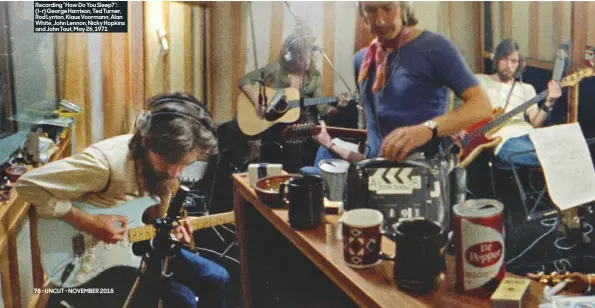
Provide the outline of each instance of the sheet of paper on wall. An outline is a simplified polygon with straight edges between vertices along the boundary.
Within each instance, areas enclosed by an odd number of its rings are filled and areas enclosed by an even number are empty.
[[[532,131],[529,135],[534,145],[544,173],[550,197],[556,206],[561,210],[572,208],[595,200],[595,171],[587,143],[577,122],[537,129]]]

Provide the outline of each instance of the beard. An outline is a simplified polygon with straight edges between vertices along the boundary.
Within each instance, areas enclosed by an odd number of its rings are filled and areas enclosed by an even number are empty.
[[[514,73],[508,73],[504,71],[498,71],[497,74],[500,80],[500,81],[505,83],[508,82],[514,78]]]
[[[154,168],[149,162],[146,156],[143,156],[138,159],[141,169],[140,176],[142,184],[144,188],[149,194],[158,196],[162,198],[170,193],[174,182],[174,178],[170,178],[169,174],[166,172],[160,172],[154,169]]]

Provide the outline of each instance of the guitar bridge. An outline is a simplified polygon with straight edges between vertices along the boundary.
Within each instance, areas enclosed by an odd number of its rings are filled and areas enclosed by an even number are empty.
[[[81,258],[85,251],[85,241],[84,236],[81,232],[79,234],[73,237],[72,238],[72,244],[74,255]]]

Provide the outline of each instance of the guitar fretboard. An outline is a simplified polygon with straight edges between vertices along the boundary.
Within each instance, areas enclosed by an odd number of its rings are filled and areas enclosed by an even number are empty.
[[[481,129],[482,132],[485,133],[503,124],[511,119],[515,116],[521,113],[530,107],[530,106],[539,102],[546,98],[549,92],[548,90],[544,90],[536,96],[524,103],[516,107],[512,110],[495,119],[484,126]]]
[[[325,97],[321,98],[309,98],[304,100],[304,106],[308,107],[316,105],[333,103],[333,102],[337,101],[337,97]],[[294,108],[299,107],[300,100],[294,100],[288,102],[288,108]]]
[[[217,214],[201,217],[197,217],[187,218],[190,222],[193,230],[197,230],[228,223],[232,223],[235,219],[234,212],[232,212]],[[145,226],[133,228],[128,231],[128,238],[130,243],[133,243],[152,239],[156,234],[156,228],[152,225],[147,225]]]

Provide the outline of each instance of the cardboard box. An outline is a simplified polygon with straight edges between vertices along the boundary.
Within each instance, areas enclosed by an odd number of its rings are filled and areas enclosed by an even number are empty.
[[[518,308],[525,307],[524,302],[527,297],[528,290],[530,285],[530,280],[523,278],[505,277],[501,282],[499,286],[491,296],[492,308],[511,308],[513,307]]]
[[[259,179],[269,176],[282,175],[282,164],[276,164],[262,163],[260,164],[250,164],[248,167],[249,185],[254,186]]]

